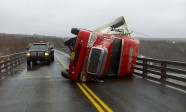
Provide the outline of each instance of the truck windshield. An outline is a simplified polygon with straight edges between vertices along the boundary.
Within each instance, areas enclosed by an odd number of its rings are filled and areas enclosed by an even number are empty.
[[[47,48],[47,44],[33,44],[31,48],[29,49],[34,50],[46,50]]]

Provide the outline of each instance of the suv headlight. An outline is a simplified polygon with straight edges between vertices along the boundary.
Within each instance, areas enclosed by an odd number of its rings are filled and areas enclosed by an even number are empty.
[[[30,52],[26,52],[28,53],[25,55],[30,56]]]
[[[49,53],[47,52],[45,52],[45,56],[49,56]]]
[[[98,36],[94,33],[91,33],[90,38],[89,36],[89,40],[87,46],[88,47],[92,47],[94,42],[96,41],[97,37]]]

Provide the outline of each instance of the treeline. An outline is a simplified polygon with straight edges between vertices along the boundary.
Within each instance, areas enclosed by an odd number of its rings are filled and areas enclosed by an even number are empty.
[[[170,60],[175,61],[186,62],[186,42],[184,41],[165,40],[146,40],[142,39],[144,40],[140,40],[141,45],[140,46],[140,54],[146,57],[154,58],[157,59]]]
[[[64,42],[64,39],[59,37],[48,36],[32,35],[25,35],[9,34],[0,34],[0,54],[1,56],[4,55],[10,54],[18,52],[25,51],[28,46],[29,48],[29,43],[31,43],[42,40],[47,41],[54,44],[54,47],[60,48],[64,47],[63,40]]]

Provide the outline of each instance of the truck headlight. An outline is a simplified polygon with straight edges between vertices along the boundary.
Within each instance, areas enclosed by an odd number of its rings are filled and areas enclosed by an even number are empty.
[[[45,52],[45,56],[49,56],[49,53],[47,52]]]
[[[96,41],[97,37],[98,36],[94,33],[92,33],[89,38],[89,40],[87,46],[88,47],[92,47],[94,42]]]
[[[30,56],[30,52],[26,52],[28,53],[25,55]]]

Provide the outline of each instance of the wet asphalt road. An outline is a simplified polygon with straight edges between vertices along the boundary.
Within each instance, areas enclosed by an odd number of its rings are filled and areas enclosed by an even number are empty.
[[[60,73],[63,68],[61,62],[68,66],[68,55],[58,51],[59,52],[55,52],[57,58],[55,58],[55,62],[48,65],[40,65],[35,66],[33,70],[27,72],[26,68],[20,73],[4,79],[0,81],[0,112],[96,112],[98,111],[93,104],[84,94],[76,84],[62,77],[61,77]],[[106,105],[116,112],[186,112],[186,93],[157,84],[137,77],[132,78],[118,79],[108,79],[104,80],[104,83],[88,83],[86,84]]]

